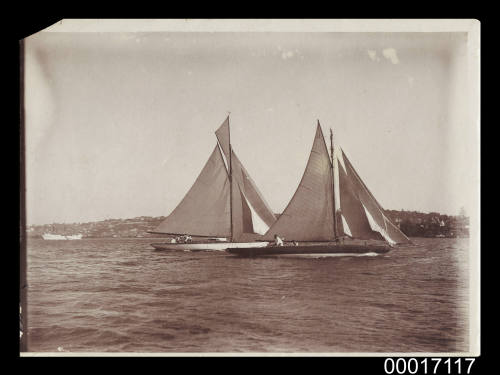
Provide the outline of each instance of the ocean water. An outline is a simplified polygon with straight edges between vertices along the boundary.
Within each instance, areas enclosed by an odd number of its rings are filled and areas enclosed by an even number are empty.
[[[28,350],[42,352],[232,352],[307,352],[455,352],[468,350],[468,260],[469,254],[468,239],[417,239],[414,246],[403,247],[382,255],[300,258],[238,258],[223,252],[156,252],[150,245],[151,239],[85,239],[77,241],[47,241],[35,239],[28,242]]]

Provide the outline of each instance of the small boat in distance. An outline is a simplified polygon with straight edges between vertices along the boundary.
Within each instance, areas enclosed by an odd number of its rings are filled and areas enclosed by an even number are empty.
[[[182,200],[166,219],[159,224],[157,228],[148,233],[173,235],[178,237],[170,240],[171,242],[152,243],[151,246],[158,250],[205,251],[216,250],[223,251],[231,247],[248,248],[263,247],[268,245],[268,241],[264,241],[262,237],[277,219],[250,176],[239,160],[231,146],[229,120],[229,115],[216,131],[217,143],[210,157],[193,185]]]
[[[240,256],[277,255],[346,254],[378,254],[387,252],[397,243],[409,243],[410,241],[386,216],[383,209],[368,189],[354,169],[341,148],[333,148],[333,134],[330,128],[330,155],[318,120],[316,134],[307,165],[296,192],[283,212],[262,238],[271,241],[278,237],[285,240],[283,244],[278,241],[273,245],[257,249],[234,247],[225,251]],[[389,244],[372,243],[372,240],[385,242]]]
[[[42,238],[45,240],[81,240],[83,236],[82,234],[70,235],[63,235],[47,233],[43,233]]]

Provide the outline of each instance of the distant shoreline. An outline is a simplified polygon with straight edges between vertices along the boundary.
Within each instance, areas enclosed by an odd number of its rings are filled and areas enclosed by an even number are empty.
[[[69,235],[82,234],[83,238],[141,238],[152,239],[171,238],[171,236],[147,233],[157,227],[166,217],[164,216],[156,217],[143,216],[127,219],[108,219],[100,221],[83,223],[58,223],[39,225],[31,225],[26,228],[27,238],[42,238],[43,234],[47,233],[63,235]],[[394,210],[386,210],[385,213],[393,223],[399,227],[408,237],[418,237],[431,238],[436,237],[446,238],[469,237],[469,218],[463,215],[451,216],[434,212],[424,213],[416,211]]]

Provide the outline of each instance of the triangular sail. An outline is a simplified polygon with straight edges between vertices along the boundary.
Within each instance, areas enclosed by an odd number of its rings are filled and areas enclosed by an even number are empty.
[[[294,195],[282,214],[263,238],[271,241],[275,234],[287,240],[308,241],[329,241],[334,239],[333,224],[333,180],[331,164],[321,128],[318,124],[314,141],[307,165],[302,178]]]
[[[354,238],[363,239],[376,239],[381,240],[383,239],[378,232],[375,232],[371,229],[370,224],[362,204],[356,193],[358,190],[353,182],[348,176],[344,168],[344,163],[337,163],[338,167],[339,180],[340,212],[336,213],[342,218],[342,225],[345,220],[350,231],[345,230],[343,225],[339,229],[339,234],[344,234]]]
[[[233,189],[233,236],[237,239],[240,233],[249,233],[243,228],[240,230],[234,217],[238,215],[238,211],[236,202],[237,198],[236,190],[240,190],[247,201],[252,210],[255,217],[253,228],[250,233],[257,233],[263,234],[272,226],[277,219],[271,209],[258,189],[255,183],[246,170],[238,158],[233,149],[232,154],[232,167]],[[266,230],[262,233],[262,229],[264,226]]]
[[[265,200],[252,179],[230,146],[229,122],[228,117],[215,133],[228,164],[231,163],[232,179],[232,214],[233,240],[238,241],[242,241],[259,239],[272,224],[276,221],[276,217]]]
[[[243,233],[254,233],[252,211],[248,202],[245,198],[243,192],[238,188],[238,192],[241,205],[241,210],[239,210],[240,214],[239,218],[241,219],[240,225],[238,226],[241,230],[238,232]]]
[[[195,182],[183,199],[167,218],[153,231],[157,233],[180,234],[187,234],[201,236],[230,237],[229,181],[226,169],[218,146],[217,145]]]
[[[242,222],[242,233],[254,233],[262,235],[266,233],[270,226],[266,224],[249,201],[242,190],[238,188],[238,192],[240,195],[242,210],[242,216],[241,214]]]
[[[342,149],[339,149],[337,160],[338,161],[340,205],[342,219],[346,221],[350,234],[344,230],[344,234],[357,238],[364,239],[383,239],[392,244],[410,242],[408,238],[393,224],[389,220],[380,204],[376,200],[361,179],[346,156]]]

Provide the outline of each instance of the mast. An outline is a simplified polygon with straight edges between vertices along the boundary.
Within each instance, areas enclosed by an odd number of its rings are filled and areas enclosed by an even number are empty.
[[[334,155],[333,136],[333,132],[331,127],[330,130],[330,144],[331,160],[332,182],[332,195],[333,217],[333,224],[334,236],[336,240],[337,238],[337,232],[336,213],[335,194],[335,190],[334,159]],[[319,121],[318,119],[318,123],[319,125]]]
[[[230,238],[230,242],[233,242],[233,221],[232,206],[233,202],[232,195],[233,194],[232,190],[232,149],[230,139],[230,129],[229,116],[230,112],[229,111],[228,118],[228,132],[229,154],[229,177],[230,189],[229,187],[230,193],[230,234],[231,232]]]

